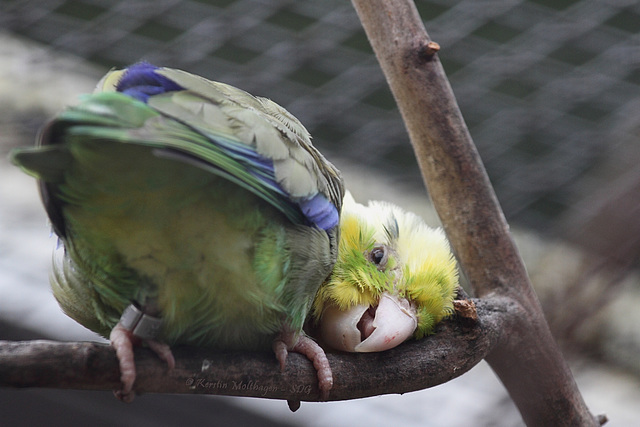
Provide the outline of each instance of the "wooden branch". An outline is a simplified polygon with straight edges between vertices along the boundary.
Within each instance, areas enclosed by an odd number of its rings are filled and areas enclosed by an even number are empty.
[[[488,353],[503,326],[504,310],[496,300],[475,301],[479,321],[457,316],[440,323],[436,334],[418,341],[411,341],[387,352],[365,354],[343,353],[328,354],[335,381],[329,397],[333,401],[415,391],[444,383],[471,369]],[[315,369],[305,356],[290,352],[285,371],[281,373],[277,361],[272,353],[224,352],[192,347],[175,347],[176,368],[168,373],[165,365],[150,349],[136,348],[136,365],[138,373],[134,389],[139,393],[168,393],[209,394],[256,397],[302,401],[317,401],[319,396]],[[112,390],[120,387],[118,362],[114,351],[109,345],[85,342],[26,341],[22,342],[0,341],[0,387],[40,387],[97,390]]]
[[[453,247],[476,296],[481,297],[494,296],[504,298],[509,318],[501,338],[487,360],[505,385],[528,425],[599,425],[586,407],[569,369],[552,337],[518,251],[509,232],[509,228],[473,142],[467,129],[443,69],[437,57],[438,45],[430,40],[413,2],[408,0],[352,0],[403,117],[428,190]]]

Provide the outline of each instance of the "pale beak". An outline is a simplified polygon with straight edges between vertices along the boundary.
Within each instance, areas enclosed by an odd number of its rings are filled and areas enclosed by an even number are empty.
[[[371,307],[367,305],[359,305],[346,310],[340,310],[335,306],[330,306],[325,309],[320,326],[320,334],[324,342],[335,349],[352,352],[377,352],[393,348],[412,336],[417,326],[417,318],[414,307],[406,299],[384,292],[381,296],[373,318]]]

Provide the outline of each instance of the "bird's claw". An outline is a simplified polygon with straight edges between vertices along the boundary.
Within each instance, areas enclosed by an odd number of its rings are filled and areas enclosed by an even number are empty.
[[[323,349],[313,340],[306,335],[302,334],[293,345],[289,345],[285,342],[286,338],[276,339],[273,344],[273,349],[280,364],[281,372],[285,369],[287,356],[289,351],[297,352],[307,357],[313,364],[317,372],[318,384],[320,392],[320,401],[326,401],[333,386],[333,375],[326,355]],[[299,408],[299,403],[292,405],[292,401],[288,401],[290,409]]]
[[[320,400],[325,401],[328,399],[329,393],[333,385],[333,377],[330,365],[327,357],[324,351],[316,341],[305,335],[301,335],[295,345],[293,346],[292,351],[305,355],[313,364],[317,372],[318,381],[318,385],[320,392]]]
[[[133,346],[141,341],[138,337],[119,323],[112,329],[110,336],[110,341],[115,350],[119,362],[120,374],[120,379],[122,386],[120,390],[114,390],[114,395],[120,400],[126,403],[130,403],[134,400],[135,394],[133,387],[136,377],[135,359],[134,357]],[[143,340],[158,356],[162,360],[167,363],[169,370],[175,369],[175,359],[168,345],[154,340]]]
[[[133,385],[136,375],[133,348],[133,343],[134,337],[131,332],[118,323],[112,330],[109,337],[112,346],[115,350],[119,362],[120,374],[120,380],[123,387],[119,390],[114,390],[115,396],[120,400],[128,403],[132,401],[135,395],[133,391]]]
[[[288,345],[282,340],[278,339],[273,342],[273,350],[277,359],[279,362],[281,371],[284,371],[288,354]]]

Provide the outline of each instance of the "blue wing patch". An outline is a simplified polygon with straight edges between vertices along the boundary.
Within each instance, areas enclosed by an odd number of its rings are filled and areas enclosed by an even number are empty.
[[[336,226],[339,222],[339,213],[336,207],[322,194],[320,192],[311,198],[299,202],[298,205],[307,219],[312,223],[324,230],[328,230]]]

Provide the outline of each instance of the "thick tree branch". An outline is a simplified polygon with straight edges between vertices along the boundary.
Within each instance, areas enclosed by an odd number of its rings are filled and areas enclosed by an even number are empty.
[[[394,349],[382,353],[362,354],[328,354],[335,380],[328,400],[344,400],[378,395],[410,392],[438,385],[457,377],[475,366],[490,350],[502,327],[501,321],[507,308],[501,306],[501,301],[476,301],[479,322],[457,316],[441,323],[436,334],[421,340],[408,342]],[[319,396],[315,369],[305,357],[295,353],[290,353],[285,371],[281,373],[273,353],[224,352],[192,347],[175,347],[176,368],[168,373],[165,364],[150,350],[142,348],[136,350],[136,365],[138,373],[134,389],[139,393],[164,393],[212,394],[309,401],[317,401]],[[85,342],[66,343],[47,341],[28,341],[20,342],[0,341],[0,387],[39,387],[108,390],[120,388],[118,363],[113,348],[107,345]]]
[[[506,387],[528,425],[598,425],[586,407],[569,369],[552,337],[520,256],[509,232],[509,228],[459,109],[443,69],[436,55],[437,47],[429,38],[413,2],[406,0],[352,0],[403,117],[428,190],[445,229],[476,296],[500,295],[510,300],[516,308],[508,311],[509,319],[502,338],[487,359]]]

